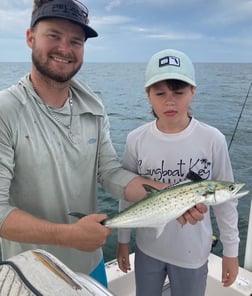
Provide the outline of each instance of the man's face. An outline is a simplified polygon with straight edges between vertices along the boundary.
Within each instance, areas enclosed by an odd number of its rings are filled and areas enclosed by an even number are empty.
[[[37,71],[45,77],[57,82],[65,82],[69,80],[78,72],[82,65],[83,61],[85,35],[83,29],[78,25],[66,20],[54,18],[56,19],[48,19],[38,22],[33,30],[27,30],[27,41],[28,45],[32,50],[32,61]]]

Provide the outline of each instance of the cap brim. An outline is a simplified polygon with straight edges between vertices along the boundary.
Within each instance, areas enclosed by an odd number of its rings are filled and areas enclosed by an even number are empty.
[[[166,80],[171,80],[171,79],[183,81],[191,85],[196,87],[196,83],[194,81],[187,77],[183,75],[175,73],[165,73],[157,75],[154,76],[145,83],[145,88],[146,88],[158,82]]]
[[[91,38],[99,36],[98,35],[98,34],[95,30],[90,27],[86,25],[82,25],[82,27],[84,31],[87,38]]]
[[[37,18],[35,23],[32,25],[31,23],[31,27],[33,27],[37,22],[42,20],[45,19],[60,18],[66,20],[68,20],[75,23],[79,25],[83,28],[86,38],[90,38],[97,37],[98,35],[98,33],[93,29],[89,26],[74,20],[71,18],[67,18],[66,16],[62,16],[52,15],[50,16],[42,16]]]

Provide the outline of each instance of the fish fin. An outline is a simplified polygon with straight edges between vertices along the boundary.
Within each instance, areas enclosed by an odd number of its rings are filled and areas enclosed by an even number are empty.
[[[156,228],[156,238],[158,239],[163,232],[166,225],[164,225],[166,224],[162,225]]]
[[[145,184],[141,185],[143,186],[145,190],[149,193],[154,193],[159,191],[159,190],[149,185]]]
[[[74,217],[75,217],[79,219],[83,218],[84,217],[88,215],[78,212],[71,212],[67,214]]]
[[[79,219],[80,219],[87,216],[88,215],[78,212],[71,212],[67,214],[74,217],[75,217]],[[106,226],[106,223],[107,219],[103,220],[99,223],[101,224],[105,226]]]
[[[199,175],[191,170],[190,169],[186,176],[186,179],[188,179],[192,181],[199,181],[203,180],[200,175]]]
[[[184,178],[184,180],[167,187],[166,189],[179,185],[183,185],[183,184],[195,182],[205,180],[199,176],[201,175],[199,175],[191,170],[187,173],[185,180]]]
[[[171,186],[168,186],[165,188],[161,190],[158,189],[150,185],[146,184],[142,184],[142,185],[147,192],[147,193],[151,193],[160,192],[164,190],[165,190]]]

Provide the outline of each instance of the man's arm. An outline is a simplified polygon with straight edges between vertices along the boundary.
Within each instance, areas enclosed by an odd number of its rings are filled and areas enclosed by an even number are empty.
[[[85,217],[72,224],[58,224],[39,219],[25,212],[15,208],[7,217],[3,223],[0,232],[0,237],[10,240],[24,243],[45,244],[73,248],[84,251],[93,251],[100,247],[105,243],[107,238],[111,233],[112,230],[99,224],[108,217],[104,214],[93,214]]]

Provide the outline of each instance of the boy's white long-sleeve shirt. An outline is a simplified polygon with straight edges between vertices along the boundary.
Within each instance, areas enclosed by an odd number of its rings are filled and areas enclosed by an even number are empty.
[[[134,130],[128,135],[123,163],[126,168],[145,177],[172,185],[184,180],[190,169],[205,179],[233,181],[233,175],[225,137],[219,130],[197,120],[193,117],[188,127],[180,133],[172,134],[163,133],[157,129],[155,121],[146,124]],[[210,210],[205,215],[204,220],[199,222],[195,225],[187,224],[182,227],[176,220],[172,221],[166,225],[165,230],[157,240],[156,235],[156,230],[151,228],[140,228],[136,230],[136,244],[143,252],[150,256],[162,261],[186,268],[197,268],[201,266],[206,262],[210,252],[212,243],[212,229],[210,215]],[[238,224],[237,200],[233,200],[213,207],[220,233],[220,239],[223,245],[223,255],[230,257],[234,257],[238,256],[239,241]],[[130,230],[120,229],[118,235],[118,240],[122,243],[127,243],[130,239]],[[125,208],[130,204],[125,201],[120,201],[120,210]]]

